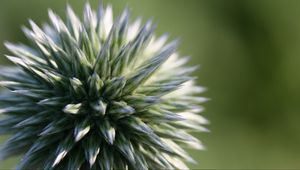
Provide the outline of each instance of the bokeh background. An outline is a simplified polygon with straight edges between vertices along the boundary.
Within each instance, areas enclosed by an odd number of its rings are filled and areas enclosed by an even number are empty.
[[[300,0],[294,0],[153,0],[149,1],[133,0],[110,0],[117,14],[127,5],[131,8],[133,16],[141,16],[145,19],[152,17],[158,24],[157,32],[161,34],[167,32],[173,37],[181,37],[180,54],[193,56],[190,64],[198,64],[201,68],[194,74],[198,77],[198,83],[209,88],[203,95],[213,99],[205,104],[206,110],[203,114],[212,122],[209,126],[210,133],[197,135],[206,146],[207,151],[189,151],[200,164],[189,166],[195,169],[300,169],[300,17]],[[0,61],[1,65],[10,64],[3,55],[8,52],[2,45],[5,40],[16,42],[26,42],[20,29],[20,25],[28,25],[27,19],[31,18],[39,23],[47,21],[47,8],[51,8],[63,16],[66,2],[70,3],[80,15],[83,7],[84,0],[0,0]],[[0,162],[0,169],[14,168],[19,158],[13,158],[6,161]],[[89,0],[97,8],[98,0]],[[1,142],[7,137],[1,137]],[[105,5],[109,2],[104,0]]]

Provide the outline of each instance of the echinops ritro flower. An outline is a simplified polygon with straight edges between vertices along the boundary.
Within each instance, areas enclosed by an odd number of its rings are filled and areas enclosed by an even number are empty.
[[[129,12],[126,8],[119,17],[113,18],[112,9],[110,5],[104,8],[101,4],[97,11],[92,10],[88,2],[85,6],[82,22],[75,14],[69,5],[66,10],[67,14],[65,22],[50,9],[49,16],[51,24],[44,24],[41,28],[31,20],[29,21],[31,28],[23,27],[23,30],[31,45],[4,43],[12,54],[6,57],[18,67],[2,67],[0,71],[1,80],[0,84],[8,90],[2,92],[0,98],[1,107],[0,134],[12,134],[3,146],[0,155],[2,160],[11,156],[24,154],[16,169],[103,169],[112,170],[135,169],[139,170],[148,169],[187,169],[186,162],[195,162],[183,148],[203,149],[201,142],[189,133],[196,131],[208,131],[203,125],[207,123],[206,119],[197,114],[204,109],[198,104],[207,100],[197,95],[202,92],[203,88],[194,84],[195,78],[189,75],[197,68],[185,66],[189,57],[180,57],[176,51],[177,41],[167,42],[168,35],[154,36],[155,27],[150,20],[143,24],[140,19],[133,21],[129,20]]]

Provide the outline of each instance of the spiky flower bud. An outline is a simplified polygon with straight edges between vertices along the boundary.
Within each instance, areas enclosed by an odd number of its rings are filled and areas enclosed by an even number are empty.
[[[85,6],[82,23],[74,13],[70,6],[67,6],[67,17],[66,22],[49,9],[50,25],[46,24],[41,28],[30,20],[31,29],[23,27],[24,32],[32,44],[28,45],[5,43],[6,47],[12,52],[13,56],[6,57],[19,67],[2,67],[0,73],[2,80],[0,84],[10,90],[2,93],[0,97],[1,109],[0,134],[12,134],[12,136],[4,145],[1,152],[2,159],[15,155],[25,154],[16,169],[105,169],[109,170],[136,169],[188,169],[184,162],[194,162],[182,147],[203,148],[199,140],[188,133],[192,131],[207,131],[203,126],[208,121],[198,114],[203,109],[198,104],[206,100],[196,95],[204,89],[194,84],[194,78],[189,75],[196,67],[186,67],[187,57],[179,57],[176,51],[177,41],[166,43],[167,35],[156,38],[153,32],[155,27],[150,20],[142,26],[139,19],[133,22],[129,21],[129,13],[127,9],[113,21],[112,8],[108,5],[104,10],[101,5],[97,11],[93,11],[88,3]]]

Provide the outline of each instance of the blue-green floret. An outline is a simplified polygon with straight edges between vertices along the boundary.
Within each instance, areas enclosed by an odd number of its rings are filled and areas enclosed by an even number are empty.
[[[194,84],[195,78],[189,75],[197,68],[185,66],[188,61],[188,57],[180,57],[176,50],[178,41],[167,42],[169,36],[163,35],[158,37],[154,35],[155,26],[150,20],[143,24],[140,19],[133,21],[129,20],[129,10],[125,9],[119,17],[114,19],[111,6],[104,7],[100,5],[97,11],[92,10],[88,2],[85,6],[82,21],[77,17],[69,5],[66,10],[67,14],[65,22],[57,15],[49,9],[50,24],[45,24],[41,27],[30,20],[30,28],[22,27],[26,37],[31,41],[30,45],[5,43],[6,47],[12,52],[6,57],[14,63],[17,67],[2,67],[0,71],[0,84],[7,89],[0,94],[0,134],[12,134],[3,146],[0,153],[1,159],[16,155],[24,155],[16,169],[101,169],[110,170],[135,169],[140,170],[145,169],[187,169],[186,162],[195,162],[183,148],[203,149],[201,142],[189,133],[196,131],[208,131],[203,125],[209,122],[198,114],[204,109],[198,105],[207,99],[197,96],[205,89]]]

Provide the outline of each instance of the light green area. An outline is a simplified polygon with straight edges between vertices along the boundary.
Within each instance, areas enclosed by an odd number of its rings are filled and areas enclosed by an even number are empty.
[[[300,80],[299,76],[300,58],[300,0],[261,0],[153,0],[149,1],[133,0],[126,1],[114,0],[110,2],[118,12],[127,5],[132,9],[133,16],[141,16],[145,19],[152,17],[158,24],[158,33],[170,32],[171,37],[181,37],[180,54],[185,55],[192,55],[192,60],[190,64],[198,64],[202,67],[197,71],[198,83],[205,86],[209,89],[204,95],[212,99],[206,106],[205,116],[212,122],[209,126],[211,133],[197,135],[206,146],[207,151],[189,151],[200,164],[189,166],[198,169],[258,169],[262,168],[271,169],[300,169],[300,149],[299,145],[300,141],[300,106],[299,102],[300,96]],[[20,25],[27,25],[27,18],[31,18],[39,23],[47,21],[47,8],[51,8],[63,16],[66,1],[58,0],[41,1],[37,0],[1,0],[0,5],[0,42],[7,40],[15,42],[26,42],[20,30]],[[17,158],[0,162],[0,169],[13,168],[17,162]],[[70,0],[68,2],[74,7],[76,11],[81,13],[84,1]],[[3,65],[8,63],[2,54],[8,52],[0,44],[0,61]],[[98,1],[91,1],[95,6]]]

